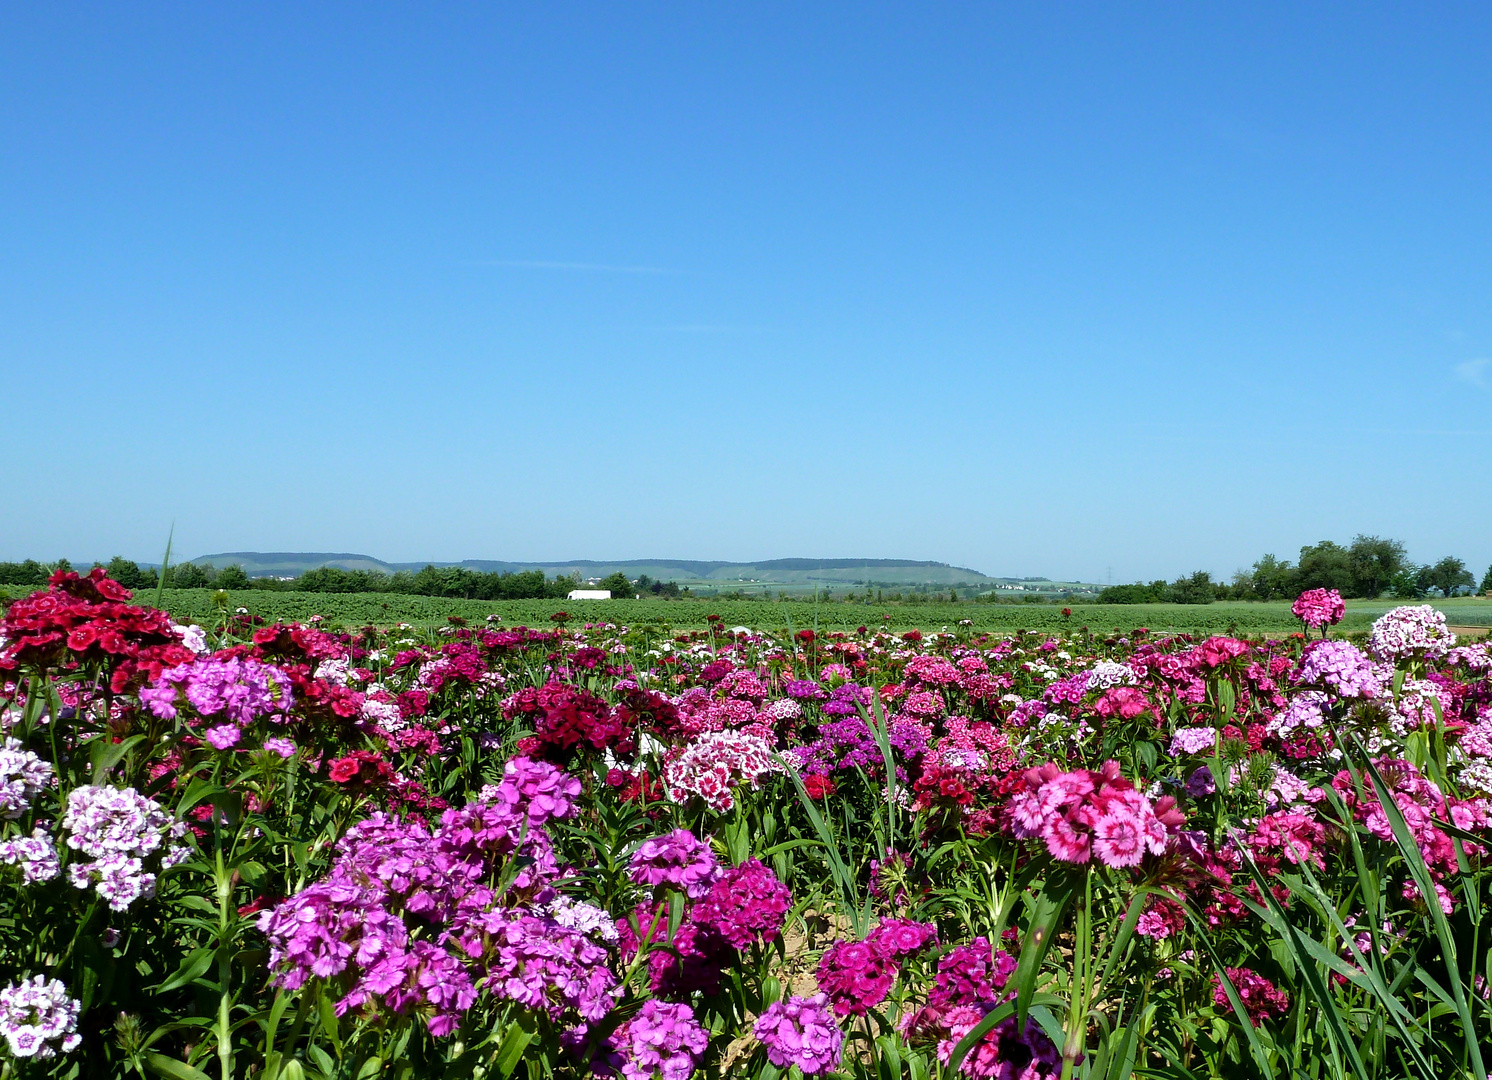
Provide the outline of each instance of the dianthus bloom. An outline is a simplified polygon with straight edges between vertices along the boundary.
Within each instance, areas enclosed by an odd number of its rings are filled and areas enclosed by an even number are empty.
[[[719,868],[709,845],[685,829],[679,829],[662,836],[649,839],[638,848],[629,861],[629,875],[635,883],[649,886],[670,885],[676,887],[692,900],[698,900],[707,895],[719,874]]]
[[[767,1050],[768,1061],[782,1069],[796,1065],[806,1077],[833,1070],[839,1062],[844,1037],[827,1005],[827,995],[821,992],[810,998],[795,996],[773,1003],[763,1012],[754,1025],[754,1034]]]
[[[664,780],[670,800],[681,804],[696,796],[717,813],[726,813],[735,807],[733,788],[743,782],[758,788],[763,777],[782,769],[774,760],[771,748],[765,740],[757,736],[737,731],[707,732],[664,766]]]
[[[1304,653],[1296,678],[1299,683],[1326,685],[1343,698],[1374,698],[1383,692],[1383,683],[1369,658],[1351,643],[1343,641],[1324,640],[1310,644]]]
[[[1342,597],[1338,590],[1320,588],[1304,591],[1292,604],[1292,613],[1309,628],[1318,628],[1339,623],[1345,612],[1345,605]]]
[[[792,901],[788,888],[759,860],[753,858],[724,872],[715,882],[706,896],[692,910],[690,918],[696,925],[711,930],[737,949],[746,949],[758,936],[769,942],[778,937]]]
[[[1174,755],[1203,753],[1214,748],[1217,741],[1217,729],[1210,727],[1194,727],[1190,728],[1179,728],[1174,733],[1169,751]]]
[[[30,837],[20,837],[0,843],[0,863],[21,867],[23,884],[34,884],[51,880],[61,873],[60,861],[49,832],[43,827],[37,826]]]
[[[1429,605],[1395,607],[1373,623],[1369,640],[1369,649],[1378,660],[1389,662],[1413,655],[1421,655],[1426,658],[1437,658],[1455,645],[1456,636],[1448,630],[1444,614]]]
[[[790,698],[800,701],[819,701],[828,696],[817,683],[809,680],[796,679],[786,682],[783,687],[784,693]]]
[[[583,790],[579,780],[547,761],[536,761],[524,756],[511,758],[504,766],[504,780],[489,794],[484,789],[483,796],[513,812],[527,817],[530,827],[540,827],[552,820],[572,818],[577,811],[577,800]]]
[[[63,982],[38,975],[32,979],[10,984],[0,991],[0,1032],[4,1035],[12,1055],[19,1058],[51,1059],[59,1051],[70,1052],[80,1044],[81,1038],[76,1029],[81,1009],[80,1002],[70,997]]]
[[[826,992],[836,1014],[862,1016],[885,999],[897,975],[898,968],[894,958],[875,937],[862,941],[837,940],[824,954],[817,969],[817,985]]]
[[[1247,968],[1226,968],[1227,975],[1237,991],[1252,1024],[1257,1027],[1262,1020],[1285,1015],[1289,1007],[1288,995],[1274,986],[1269,980]],[[1230,1008],[1230,1002],[1220,978],[1214,974],[1213,979],[1213,1002],[1223,1008]]]
[[[7,738],[0,752],[0,817],[13,820],[20,817],[30,806],[38,793],[53,781],[53,767],[33,753],[23,749],[20,741],[14,738]]]
[[[289,677],[277,667],[252,659],[231,658],[226,660],[197,660],[168,669],[150,686],[142,689],[139,694],[142,705],[161,719],[174,719],[183,698],[201,717],[215,717],[239,727],[246,727],[262,717],[283,718],[294,703]]]
[[[869,936],[876,941],[887,954],[898,961],[917,952],[930,945],[936,945],[938,938],[936,927],[931,923],[921,923],[907,919],[891,918],[882,920]]]
[[[1062,1060],[1057,1047],[1034,1020],[1028,1020],[1023,1031],[1019,1029],[1015,1017],[1010,1017],[996,1025],[972,1048],[963,1062],[961,1071],[968,1076],[1001,1080],[1049,1080],[1061,1074]],[[938,1060],[946,1065],[951,1059],[954,1048],[987,1014],[988,1008],[977,1006],[961,1006],[949,1011],[944,1020],[948,1036],[938,1042],[937,1052]]]
[[[621,1074],[628,1080],[688,1080],[708,1044],[708,1035],[696,1020],[690,1006],[648,1000],[637,1014],[617,1028],[610,1038],[611,1045],[621,1056]]]
[[[1017,964],[1016,959],[1004,950],[995,950],[985,936],[979,936],[968,944],[950,950],[938,962],[934,988],[929,995],[929,1007],[936,1009],[995,1000],[1006,985]]]
[[[1165,851],[1169,829],[1185,822],[1169,795],[1154,805],[1121,774],[1117,762],[1109,761],[1101,771],[1079,770],[1063,773],[1055,763],[1027,771],[1022,778],[1023,788],[1014,794],[1005,808],[1010,828],[1019,837],[1041,837],[1053,858],[1066,862],[1085,863],[1095,856],[1108,867],[1137,867],[1147,852],[1158,855]]]
[[[190,850],[181,844],[162,851],[166,840],[178,840],[186,833],[185,823],[173,820],[158,803],[130,788],[118,789],[104,786],[88,785],[70,791],[62,827],[71,833],[66,842],[69,847],[96,861],[72,864],[68,868],[68,878],[75,887],[83,889],[94,883],[98,894],[116,911],[126,910],[137,898],[154,896],[157,875],[145,871],[143,860],[159,854],[163,870],[185,859]]]

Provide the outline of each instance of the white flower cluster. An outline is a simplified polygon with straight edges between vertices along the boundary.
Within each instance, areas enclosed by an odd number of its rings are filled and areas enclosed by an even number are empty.
[[[53,766],[33,753],[20,748],[22,744],[16,738],[7,738],[0,752],[0,817],[12,820],[20,817],[30,806],[36,795],[53,781]]]
[[[684,804],[693,796],[699,796],[715,813],[727,813],[735,807],[733,787],[746,781],[754,788],[759,786],[762,777],[782,769],[773,758],[773,749],[764,739],[737,730],[704,734],[664,767],[664,782],[669,797],[674,803]]]
[[[1102,690],[1121,685],[1133,685],[1136,681],[1135,671],[1126,664],[1105,660],[1100,660],[1094,664],[1090,674],[1089,688]]]
[[[38,824],[30,837],[22,837],[0,842],[0,863],[21,868],[23,883],[27,885],[51,880],[60,874],[60,861],[50,833],[46,827]]]
[[[91,785],[77,788],[70,793],[62,827],[70,833],[66,845],[96,861],[69,865],[67,878],[80,890],[95,884],[98,895],[117,911],[125,910],[137,899],[154,895],[157,875],[145,870],[144,860],[159,854],[161,870],[177,864],[190,855],[185,844],[165,848],[167,840],[178,840],[186,833],[185,823],[174,820],[154,801],[131,789]]]
[[[1395,607],[1373,623],[1369,641],[1370,652],[1381,661],[1390,662],[1416,653],[1430,659],[1441,656],[1456,644],[1456,635],[1448,630],[1444,614],[1429,605]]]
[[[198,624],[176,624],[171,628],[181,640],[183,645],[199,656],[206,654],[211,650],[207,641],[205,629]]]
[[[561,894],[548,904],[536,909],[542,913],[546,914],[559,925],[596,939],[608,945],[615,945],[619,938],[617,925],[608,913],[598,907],[582,901],[577,901]]]
[[[70,1052],[80,1044],[81,1037],[76,1030],[81,1003],[70,997],[64,983],[38,975],[32,979],[10,984],[0,991],[0,1028],[13,1055],[20,1058],[50,1059],[59,1051]]]

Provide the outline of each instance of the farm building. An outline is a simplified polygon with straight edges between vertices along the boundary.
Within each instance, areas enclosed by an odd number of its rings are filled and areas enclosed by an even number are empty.
[[[607,600],[611,599],[612,595],[610,590],[599,590],[575,589],[568,592],[567,599],[572,600]]]

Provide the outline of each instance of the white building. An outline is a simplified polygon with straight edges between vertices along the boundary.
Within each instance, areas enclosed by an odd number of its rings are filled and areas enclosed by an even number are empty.
[[[567,594],[567,600],[608,600],[612,598],[611,590],[606,590],[573,589]]]

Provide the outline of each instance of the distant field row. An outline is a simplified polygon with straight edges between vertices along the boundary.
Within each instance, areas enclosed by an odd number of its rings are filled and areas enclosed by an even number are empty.
[[[230,609],[243,608],[270,621],[305,621],[315,614],[344,625],[441,624],[450,616],[460,616],[475,624],[496,613],[508,625],[548,625],[552,614],[564,609],[577,623],[603,621],[631,624],[659,620],[681,630],[706,626],[708,615],[717,614],[727,625],[772,630],[792,625],[795,629],[852,630],[860,626],[936,630],[968,619],[977,630],[1008,632],[1019,629],[1056,630],[1065,626],[1128,630],[1143,626],[1157,631],[1260,634],[1289,632],[1300,628],[1287,603],[1230,601],[1198,606],[1167,604],[1135,605],[1071,604],[1072,618],[1064,619],[1059,605],[929,604],[919,605],[782,602],[763,600],[653,600],[572,601],[558,600],[476,601],[378,593],[342,594],[244,591],[231,594]],[[220,617],[211,590],[167,590],[163,592],[161,605],[178,617],[208,624]],[[1492,598],[1477,597],[1435,602],[1453,625],[1492,627]],[[1363,631],[1395,601],[1350,601],[1340,632]],[[154,604],[154,590],[141,593],[140,601]]]

